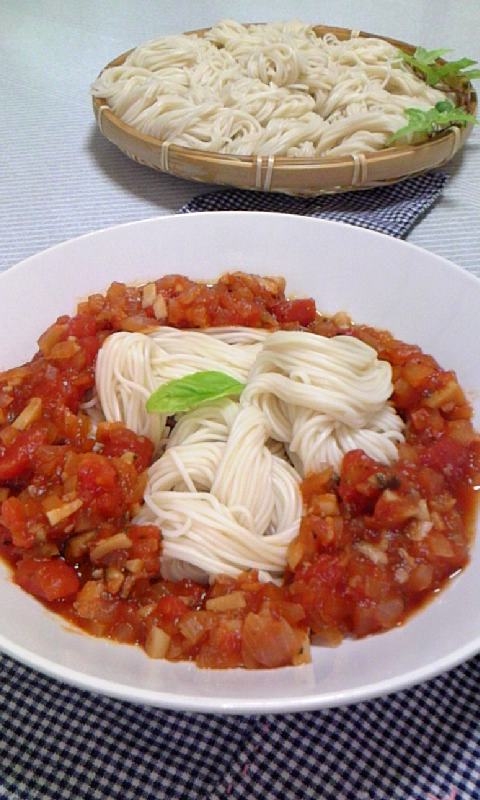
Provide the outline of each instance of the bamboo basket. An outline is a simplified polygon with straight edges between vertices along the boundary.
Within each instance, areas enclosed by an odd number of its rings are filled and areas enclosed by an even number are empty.
[[[93,98],[93,108],[100,132],[127,156],[140,164],[184,179],[252,190],[282,193],[297,196],[311,196],[371,188],[391,184],[444,165],[460,150],[471,132],[472,124],[462,128],[454,126],[423,143],[390,147],[375,152],[348,156],[311,158],[297,157],[229,155],[184,147],[143,134],[117,117],[102,98]],[[413,53],[416,47],[404,42],[370,33],[319,25],[313,27],[317,36],[332,33],[342,40],[357,36],[381,38],[408,53]],[[477,109],[477,96],[471,84],[467,84],[457,95],[457,103],[475,116]],[[127,56],[126,51],[104,67],[121,65]],[[204,35],[207,29],[200,29],[187,34]]]

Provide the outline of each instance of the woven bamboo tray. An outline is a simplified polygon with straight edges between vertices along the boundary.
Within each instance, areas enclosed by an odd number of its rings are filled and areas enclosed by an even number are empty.
[[[322,157],[318,158],[265,156],[238,156],[204,151],[177,145],[141,133],[117,117],[102,98],[93,98],[93,107],[98,126],[102,134],[132,160],[157,170],[189,180],[292,195],[307,196],[371,188],[394,183],[445,164],[455,155],[464,144],[471,131],[472,125],[463,128],[453,127],[424,143],[386,148],[378,152],[338,157]],[[365,32],[318,25],[313,27],[318,37],[330,32],[342,40],[357,36],[369,37],[378,35]],[[469,83],[457,96],[457,103],[475,115],[477,110],[477,96]],[[378,37],[409,53],[414,53],[415,47],[404,42],[386,37]],[[107,67],[121,65],[127,56],[128,51],[114,59]],[[207,29],[188,32],[202,36]]]

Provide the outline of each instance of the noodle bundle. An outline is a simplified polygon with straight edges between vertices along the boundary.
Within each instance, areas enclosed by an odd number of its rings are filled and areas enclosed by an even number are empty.
[[[286,445],[289,454],[302,475],[316,470],[326,463],[339,468],[343,455],[350,450],[360,448],[373,458],[387,464],[396,457],[396,443],[402,440],[402,422],[392,407],[386,403],[392,392],[390,364],[379,360],[373,349],[351,336],[340,336],[330,339],[304,332],[279,331],[271,335],[264,345],[250,374],[248,384],[243,394],[243,402],[255,403],[262,411],[268,421],[270,436]]]
[[[318,38],[312,27],[297,21],[259,25],[244,25],[225,19],[203,35],[167,36],[134,49],[120,66],[107,67],[92,85],[92,95],[104,99],[117,116],[141,132],[175,144],[211,151],[241,155],[316,156],[353,154],[377,150],[385,146],[390,135],[405,124],[404,110],[413,106],[424,111],[447,97],[445,93],[429,86],[402,60],[396,47],[381,39],[373,37],[356,37],[343,41],[331,34]]]
[[[96,372],[97,388],[103,412],[108,421],[122,421],[138,433],[151,439],[158,450],[162,443],[165,432],[166,415],[148,414],[145,407],[146,400],[154,390],[164,383],[201,370],[220,370],[240,381],[245,381],[249,370],[259,349],[259,338],[267,332],[250,332],[250,338],[244,333],[246,343],[232,349],[228,343],[214,335],[165,327],[160,327],[150,336],[139,333],[119,332],[109,336],[99,353]],[[228,333],[223,334],[228,340]]]
[[[179,443],[168,446],[165,452],[151,468],[145,496],[146,505],[140,516],[141,521],[155,522],[162,530],[164,544],[163,573],[166,578],[178,573],[183,565],[183,576],[198,577],[198,573],[186,568],[187,564],[203,571],[204,577],[221,573],[235,575],[244,569],[255,568],[266,577],[282,574],[285,564],[287,547],[298,531],[302,511],[297,472],[285,459],[272,453],[266,445],[265,422],[261,413],[251,405],[241,409],[238,404],[226,441],[191,441],[188,435]],[[222,406],[232,402],[227,400],[215,408],[222,414]],[[208,406],[205,410],[208,419],[213,412]],[[207,438],[212,430],[207,425]]]
[[[108,421],[120,421],[154,441],[158,457],[149,470],[144,505],[136,520],[155,524],[162,530],[163,546],[162,575],[174,579],[186,577],[204,581],[221,573],[234,576],[247,569],[256,568],[264,581],[279,578],[285,567],[288,546],[298,533],[303,508],[299,486],[303,476],[328,464],[339,470],[344,453],[359,448],[383,464],[396,458],[396,444],[403,440],[403,423],[388,402],[392,392],[391,365],[379,360],[374,349],[350,335],[327,338],[304,331],[274,331],[231,327],[206,329],[201,331],[160,327],[150,334],[120,332],[108,336],[98,355],[95,380],[101,409]],[[155,389],[172,380],[207,370],[220,370],[246,385],[239,398],[213,399],[172,418],[147,412],[145,402]]]

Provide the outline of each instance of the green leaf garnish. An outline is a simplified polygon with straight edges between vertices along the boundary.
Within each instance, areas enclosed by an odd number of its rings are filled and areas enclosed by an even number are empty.
[[[438,63],[438,59],[443,57],[449,50],[444,48],[433,50],[427,50],[422,47],[418,47],[412,55],[403,51],[399,51],[402,59],[423,76],[426,82],[431,86],[435,86],[439,84],[446,84],[452,86],[457,86],[459,81],[465,80],[469,81],[480,77],[480,69],[467,69],[478,62],[468,58],[462,58],[455,61],[447,61],[443,64]]]
[[[148,412],[164,413],[170,415],[191,410],[205,402],[228,396],[235,396],[240,394],[246,386],[225,373],[217,371],[199,371],[171,381],[161,386],[151,394],[146,403],[146,408]]]
[[[455,107],[451,101],[447,100],[439,102],[433,107],[426,111],[416,108],[411,108],[405,109],[404,113],[408,120],[408,124],[397,131],[387,141],[388,146],[399,140],[406,139],[415,136],[427,137],[433,135],[454,125],[463,127],[470,123],[475,124],[477,121],[474,115],[471,114],[459,107]]]

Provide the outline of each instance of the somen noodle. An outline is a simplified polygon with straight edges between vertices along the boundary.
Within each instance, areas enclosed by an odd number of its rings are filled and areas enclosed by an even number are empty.
[[[155,442],[158,458],[150,468],[144,506],[136,521],[157,524],[163,533],[163,576],[204,579],[221,574],[237,575],[247,569],[257,569],[266,580],[280,576],[284,571],[289,543],[297,536],[303,507],[299,487],[303,477],[327,464],[339,470],[344,453],[359,448],[381,463],[390,464],[397,456],[396,444],[403,440],[403,422],[388,401],[392,392],[391,365],[378,359],[374,349],[350,335],[328,338],[304,331],[275,331],[235,328],[194,331],[160,327],[151,334],[120,332],[110,335],[97,356],[96,383],[101,409],[108,421],[119,421]],[[246,384],[239,399],[224,398],[177,415],[174,424],[166,414],[149,413],[145,401],[157,387],[188,374],[217,369]]]
[[[354,154],[382,149],[392,134],[405,124],[404,110],[412,106],[425,111],[447,97],[443,92],[426,84],[401,57],[397,48],[381,38],[355,36],[343,42],[331,33],[318,37],[311,26],[297,21],[259,25],[244,25],[225,19],[204,35],[172,35],[149,42],[133,50],[121,65],[107,67],[92,85],[93,95],[104,100],[121,119],[141,132],[171,143],[197,149],[237,155],[320,156]]]

